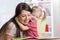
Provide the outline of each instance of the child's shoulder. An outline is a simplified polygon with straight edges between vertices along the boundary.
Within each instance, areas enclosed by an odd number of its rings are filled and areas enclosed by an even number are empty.
[[[36,25],[36,21],[34,20],[30,21],[27,25],[33,27],[37,26]]]
[[[37,21],[38,20],[32,19],[30,23],[36,23]]]

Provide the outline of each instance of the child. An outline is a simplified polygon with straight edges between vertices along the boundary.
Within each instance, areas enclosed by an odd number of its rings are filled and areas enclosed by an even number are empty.
[[[36,21],[34,19],[33,21],[31,17],[30,22],[27,22],[29,23],[24,25],[22,24],[18,21],[18,18],[15,18],[15,19],[19,26],[25,26],[29,28],[28,30],[23,31],[23,39],[32,38],[38,38],[37,28]]]
[[[41,33],[45,32],[45,28],[46,22],[45,18],[46,20],[46,15],[45,10],[44,10],[39,6],[34,6],[32,9],[32,14],[37,21],[37,29],[39,37],[39,38],[43,37],[41,36],[42,34]]]

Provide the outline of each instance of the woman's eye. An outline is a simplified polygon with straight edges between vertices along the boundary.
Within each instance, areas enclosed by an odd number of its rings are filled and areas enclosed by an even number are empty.
[[[26,16],[21,16],[24,17]]]
[[[30,16],[29,14],[28,16]]]

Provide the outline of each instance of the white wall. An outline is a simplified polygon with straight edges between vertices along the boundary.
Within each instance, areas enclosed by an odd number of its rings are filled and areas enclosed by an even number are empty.
[[[59,5],[60,7],[59,3],[60,1],[58,0],[53,0],[53,11],[54,23],[54,37],[59,37],[60,39],[60,13],[59,10],[60,12],[59,8],[60,10]]]
[[[21,2],[23,0],[0,0],[0,29],[4,23],[5,23],[14,16],[15,12],[15,8],[17,4]]]

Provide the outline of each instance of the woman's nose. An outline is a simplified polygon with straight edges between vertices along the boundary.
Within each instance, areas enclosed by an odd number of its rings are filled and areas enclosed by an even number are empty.
[[[26,20],[28,20],[28,16],[26,16]]]

